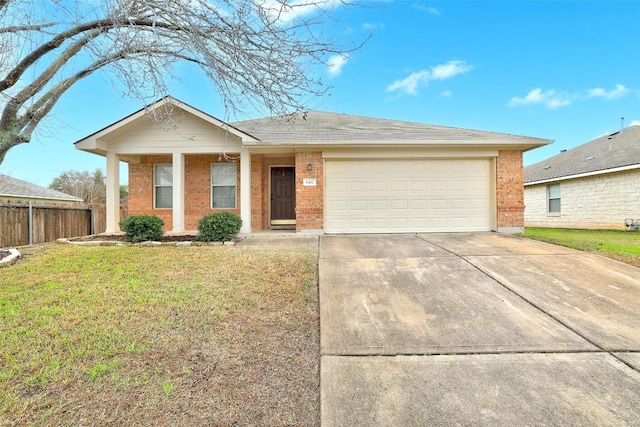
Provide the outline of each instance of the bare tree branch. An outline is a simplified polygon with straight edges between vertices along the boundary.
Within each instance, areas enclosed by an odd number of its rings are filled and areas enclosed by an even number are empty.
[[[42,23],[44,24],[30,25],[24,25],[12,26],[0,28],[0,34],[5,33],[17,33],[27,31],[41,31],[47,28],[53,27],[56,23]]]
[[[170,84],[178,77],[173,71],[176,63],[191,64],[204,71],[228,110],[238,112],[249,106],[276,115],[305,110],[305,100],[321,95],[327,90],[321,79],[315,76],[313,67],[324,64],[331,54],[346,54],[360,46],[343,47],[332,37],[325,36],[323,26],[330,21],[330,8],[344,5],[338,0],[305,0],[293,2],[286,0],[106,0],[100,2],[47,2],[46,10],[41,0],[0,0],[0,128],[0,165],[9,149],[30,140],[35,129],[51,112],[56,103],[74,84],[97,71],[103,71],[125,86],[124,92],[144,102],[159,95],[165,95]]]

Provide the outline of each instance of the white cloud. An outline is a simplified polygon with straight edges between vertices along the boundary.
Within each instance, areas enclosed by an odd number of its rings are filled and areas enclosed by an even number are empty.
[[[441,65],[436,66],[431,68],[431,79],[438,80],[442,80],[450,78],[458,74],[462,74],[467,72],[471,70],[473,66],[466,64],[464,61],[454,60]]]
[[[428,82],[429,78],[429,71],[424,70],[419,72],[415,72],[411,74],[403,80],[398,80],[394,82],[387,87],[387,91],[401,90],[409,94],[416,95],[417,93],[417,87],[419,83],[423,81]]]
[[[524,98],[514,97],[509,101],[509,106],[517,106],[535,104],[542,104],[551,109],[555,109],[569,105],[573,102],[570,96],[562,93],[558,93],[554,90],[550,90],[543,92],[541,88],[534,88]]]
[[[626,94],[630,90],[621,84],[616,84],[615,88],[609,91],[599,87],[598,88],[588,89],[588,97],[602,97],[610,100],[613,99],[618,98]]]
[[[379,24],[366,22],[362,25],[365,30],[369,31],[384,30],[385,28],[385,24]]]
[[[296,0],[288,2],[281,0],[264,0],[260,5],[265,12],[273,19],[281,23],[288,23],[298,18],[318,12],[322,10],[327,10],[335,6],[343,3],[342,0]]]
[[[441,91],[441,95],[446,98],[450,98],[452,96],[452,92],[448,90],[446,90],[442,92]]]
[[[451,78],[456,75],[465,73],[471,70],[474,66],[468,65],[465,61],[453,60],[446,63],[432,67],[428,70],[422,70],[418,72],[413,72],[407,77],[401,80],[396,80],[387,87],[388,92],[399,90],[409,94],[416,95],[418,86],[421,85],[426,85],[432,80],[443,80]]]
[[[571,99],[570,99],[564,95],[559,95],[550,99],[546,104],[549,109],[555,109],[570,105],[572,103]]]
[[[430,6],[426,6],[419,4],[414,4],[414,8],[418,10],[424,11],[434,15],[440,15],[440,11],[435,7]]]
[[[567,106],[571,104],[575,101],[583,101],[590,98],[598,97],[612,100],[623,96],[631,90],[620,84],[616,84],[615,88],[608,91],[603,88],[599,87],[586,90],[586,96],[582,93],[569,94],[565,92],[558,92],[554,90],[550,90],[544,91],[540,88],[534,88],[525,97],[512,97],[508,104],[510,106],[517,106],[539,104],[543,105],[550,109],[555,109]]]
[[[333,77],[340,75],[344,66],[347,62],[350,56],[337,54],[329,58],[327,65],[329,75]]]
[[[640,120],[634,120],[630,122],[629,126],[638,125],[640,125]]]

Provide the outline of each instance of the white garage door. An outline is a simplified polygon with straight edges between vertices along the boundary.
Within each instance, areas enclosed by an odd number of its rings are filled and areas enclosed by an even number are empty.
[[[325,232],[331,233],[437,232],[442,231],[489,231],[491,227],[491,161],[487,159],[457,160],[428,160],[424,159],[408,160],[338,160],[328,159],[325,164],[326,204]]]

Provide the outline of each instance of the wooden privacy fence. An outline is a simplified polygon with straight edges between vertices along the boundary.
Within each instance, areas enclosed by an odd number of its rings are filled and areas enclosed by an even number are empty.
[[[100,233],[106,230],[106,210],[105,205],[90,205],[86,204],[64,205],[56,205],[38,204],[34,202],[22,201],[0,202],[0,247],[19,246],[54,241],[59,238],[68,238]],[[121,205],[120,218],[124,219],[127,214],[127,207]]]

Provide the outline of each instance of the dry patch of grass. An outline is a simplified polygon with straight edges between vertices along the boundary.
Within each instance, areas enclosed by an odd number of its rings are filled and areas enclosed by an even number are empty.
[[[316,269],[318,252],[316,246],[299,244],[287,246],[185,247],[81,247],[54,244],[26,254],[24,260],[0,272],[0,425],[305,425],[319,425],[319,349]]]

